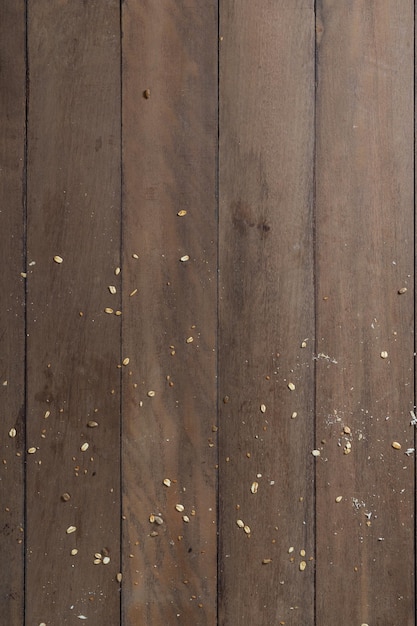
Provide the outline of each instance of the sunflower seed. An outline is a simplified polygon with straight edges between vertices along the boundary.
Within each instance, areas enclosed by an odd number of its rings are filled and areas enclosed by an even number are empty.
[[[318,457],[319,457],[321,453],[320,454],[320,450],[314,449],[316,450],[312,450],[312,452],[311,452],[313,456]]]
[[[78,553],[78,549],[75,548],[71,550],[71,555],[74,556]]]
[[[9,431],[9,437],[13,438],[16,437],[17,432],[15,428],[11,428]]]
[[[336,497],[335,500],[336,503],[340,503],[342,501],[343,497],[344,496],[340,496],[340,495]]]
[[[272,562],[272,559],[270,558],[266,558],[262,560],[262,564],[268,564]]]
[[[126,366],[128,365],[130,361],[129,357],[127,357],[123,359],[122,363],[125,367]]]
[[[291,382],[289,382],[288,385],[287,385],[290,390],[293,391],[295,390],[295,384]]]
[[[36,447],[31,447],[26,451],[30,454],[32,454],[36,453]]]
[[[109,314],[113,314],[114,312],[114,310],[112,308],[108,307],[107,306],[104,310],[105,313]]]
[[[191,336],[186,339],[186,343],[189,344],[193,342],[194,340],[195,339]]]
[[[76,527],[72,525],[70,526],[66,529],[66,533],[69,534],[71,534],[75,532],[76,531]]]
[[[170,487],[171,485],[171,480],[169,478],[165,478],[163,481],[163,483],[166,487]]]
[[[69,501],[71,498],[70,494],[67,492],[66,492],[61,495],[61,499],[65,502]]]
[[[116,580],[117,582],[121,582],[122,580],[122,572],[121,574],[120,572],[116,574]]]
[[[407,292],[407,288],[405,287],[403,287],[398,290],[398,294],[403,294]]]
[[[381,358],[385,359],[388,358],[388,352],[386,351],[382,351],[380,354]]]
[[[250,489],[252,494],[256,494],[258,490],[259,483],[255,481],[252,484]]]
[[[109,285],[108,288],[109,292],[114,295],[115,293],[116,295],[117,290],[115,286],[113,285]]]
[[[80,447],[80,450],[84,452],[88,450],[89,446],[89,443],[88,442],[84,442]]]
[[[251,530],[249,526],[248,525],[244,525],[244,531],[248,536],[251,532]]]
[[[175,508],[178,512],[183,512],[185,507],[181,504],[177,504],[176,503]]]
[[[154,390],[151,390],[147,392],[147,396],[150,397],[155,397],[156,393]]]
[[[244,528],[245,524],[244,523],[241,519],[237,519],[239,520],[236,520],[236,524],[237,524],[239,528]]]
[[[61,256],[57,255],[56,254],[53,258],[53,259],[57,264],[61,264],[63,262],[63,258]]]
[[[87,426],[90,428],[94,428],[98,426],[98,423],[96,421],[92,420],[91,420],[87,422]]]
[[[110,562],[110,558],[109,556],[105,556],[102,561],[104,565],[109,564]]]
[[[300,571],[304,571],[306,569],[306,565],[307,565],[305,561],[301,561],[299,565],[299,567]]]
[[[180,216],[181,217],[186,215],[187,213],[187,211],[183,209],[184,210],[181,210],[177,212],[177,216]]]
[[[266,411],[266,406],[265,404],[261,404],[260,407],[260,411],[263,413],[267,412]]]
[[[181,262],[185,262],[189,261],[190,258],[189,255],[185,255],[181,257],[180,260]]]
[[[189,523],[190,522],[190,518],[186,515],[183,515],[182,518],[185,523]]]
[[[400,450],[401,448],[401,444],[399,442],[395,441],[392,442],[392,447],[395,449]]]

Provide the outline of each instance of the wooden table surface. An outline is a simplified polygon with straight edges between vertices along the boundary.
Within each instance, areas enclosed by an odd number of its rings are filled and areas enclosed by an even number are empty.
[[[6,626],[174,626],[415,626],[416,573],[415,352],[415,6],[409,0],[2,0],[0,10],[0,338],[0,613]]]

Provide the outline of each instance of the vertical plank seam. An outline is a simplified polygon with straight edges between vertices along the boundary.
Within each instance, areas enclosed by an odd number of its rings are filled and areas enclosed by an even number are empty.
[[[318,286],[317,273],[317,227],[316,182],[317,160],[317,88],[318,66],[317,27],[317,16],[318,0],[313,0],[314,22],[314,68],[313,77],[314,81],[313,90],[313,134],[312,177],[312,230],[313,264],[313,289],[314,293],[313,304],[314,328],[314,354],[317,354],[317,327],[318,295],[317,290]],[[317,464],[314,462],[313,479],[313,532],[314,558],[313,581],[313,620],[314,626],[317,626]],[[314,449],[317,449],[317,359],[313,359],[313,429]]]
[[[23,309],[24,325],[24,378],[23,382],[24,388],[24,396],[23,401],[24,409],[24,413],[23,417],[24,423],[22,427],[23,433],[23,530],[23,547],[22,551],[23,567],[23,578],[22,601],[23,623],[26,624],[26,603],[27,569],[26,557],[27,551],[27,521],[28,517],[27,504],[27,467],[26,460],[27,438],[28,385],[28,364],[27,351],[28,309],[27,305],[28,299],[28,288],[27,278],[24,281],[24,296]],[[22,219],[23,271],[27,273],[28,205],[28,132],[29,110],[29,52],[28,31],[29,9],[28,4],[29,0],[24,0],[24,46],[25,68],[25,109],[24,132],[23,162],[22,183],[22,204],[23,212]]]
[[[120,204],[120,214],[119,235],[120,239],[119,258],[119,265],[121,269],[120,309],[123,313],[123,284],[124,280],[123,263],[123,197],[123,44],[122,39],[123,29],[123,0],[119,0],[119,108],[119,125],[120,129],[119,152],[119,164],[120,170],[119,174],[120,194],[119,200]],[[120,500],[119,515],[119,523],[120,527],[119,536],[119,571],[123,573],[123,368],[120,368],[119,379],[119,434],[120,438],[119,443],[119,496]],[[123,590],[123,585],[119,581],[119,618],[120,626],[123,624],[123,604],[122,600]],[[122,363],[123,357],[123,314],[120,322],[120,333],[119,362]]]
[[[416,376],[416,354],[417,350],[416,329],[417,316],[416,313],[416,290],[417,286],[416,273],[416,255],[417,251],[416,240],[416,228],[417,224],[416,219],[416,138],[416,82],[415,78],[416,72],[416,5],[414,1],[413,44],[414,42],[413,57],[413,150],[413,188],[414,192],[413,205],[413,231],[414,237],[413,258],[414,284],[413,313],[414,357],[413,361],[414,367],[414,392],[413,407],[415,412],[417,401]],[[414,579],[415,583],[414,590],[414,611],[415,619],[414,623],[416,624],[416,607],[417,585],[416,574],[417,576],[417,547],[416,542],[417,522],[416,518],[417,514],[416,489],[416,456],[414,455],[414,545]],[[416,429],[414,429],[414,448],[416,448],[417,439],[416,434]]]
[[[217,134],[216,157],[215,188],[216,218],[216,320],[216,395],[217,435],[216,441],[217,453],[216,504],[216,533],[217,537],[216,544],[217,577],[216,584],[216,620],[217,626],[219,626],[220,614],[219,616],[220,600],[219,596],[220,588],[221,563],[220,560],[220,489],[221,483],[220,478],[220,451],[219,447],[221,434],[220,415],[220,357],[219,353],[220,343],[220,309],[219,305],[220,299],[220,195],[220,186],[219,182],[220,176],[220,0],[217,0]]]

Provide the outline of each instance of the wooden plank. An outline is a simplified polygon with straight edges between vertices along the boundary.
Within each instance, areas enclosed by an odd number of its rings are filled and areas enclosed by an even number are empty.
[[[413,304],[413,83],[414,9],[412,1],[401,2],[401,9],[395,0],[370,3],[364,0],[337,2],[322,0],[318,4],[318,49],[316,201],[317,263],[317,437],[322,452],[317,467],[317,624],[329,624],[341,620],[347,624],[415,624],[414,597],[414,451],[409,458],[404,452],[414,446],[414,427],[410,426],[410,412],[414,406]],[[400,442],[402,450],[392,448],[392,441]],[[405,286],[409,290],[401,296],[397,291]],[[340,503],[334,502],[337,496],[344,497]]]
[[[120,591],[116,576],[120,569],[120,317],[104,313],[105,307],[120,309],[120,296],[109,292],[108,285],[120,286],[114,270],[120,263],[120,22],[119,1],[59,1],[37,0],[28,4],[29,79],[30,83],[28,134],[28,259],[27,446],[37,451],[27,455],[27,574],[26,621],[32,624],[79,624],[82,615],[95,624],[118,624],[120,615]],[[94,564],[95,553],[110,557],[110,564]],[[96,429],[87,427],[89,419],[98,422]],[[63,493],[70,493],[70,501],[62,501]],[[63,263],[54,262],[55,255],[62,257]],[[87,451],[80,450],[84,443],[90,444]],[[72,526],[77,528],[73,534],[67,530]]]
[[[314,527],[314,459],[311,453],[314,441],[313,417],[314,385],[312,356],[314,329],[312,218],[314,119],[314,2],[253,1],[223,2],[220,6],[220,338],[219,346],[221,411],[219,429],[220,447],[220,623],[226,625],[312,623],[314,605]],[[239,519],[250,528],[250,536],[236,524]],[[253,482],[259,483],[258,494],[250,493]],[[300,571],[301,562],[307,563],[305,571]],[[296,385],[292,392],[288,387],[289,383]]]
[[[24,549],[23,538],[24,516],[24,484],[23,457],[25,432],[24,419],[24,376],[25,349],[24,278],[20,276],[24,269],[24,244],[23,235],[24,213],[23,193],[24,188],[25,132],[25,7],[22,1],[8,0],[3,3],[0,24],[0,131],[2,139],[0,146],[0,228],[1,282],[0,333],[2,348],[0,352],[0,433],[1,449],[0,484],[0,550],[5,566],[0,569],[0,601],[1,613],[5,622],[13,626],[20,626],[23,622]],[[16,437],[8,436],[12,429],[16,429]]]
[[[123,624],[216,624],[216,495],[217,463],[216,429],[216,207],[215,184],[217,135],[217,2],[210,0],[167,1],[126,0],[122,6],[123,50],[123,165],[124,169],[123,354],[131,360],[123,372],[123,521]],[[160,515],[164,524],[149,523],[151,514]],[[186,507],[182,513],[174,508],[179,503]],[[170,488],[163,485],[165,477],[172,481]],[[188,211],[184,217],[176,215],[181,210]],[[181,515],[188,515],[190,522],[184,522]]]

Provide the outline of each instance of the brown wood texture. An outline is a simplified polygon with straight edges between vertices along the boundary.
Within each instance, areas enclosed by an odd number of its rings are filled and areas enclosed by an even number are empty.
[[[27,403],[27,448],[36,452],[27,454],[27,530],[26,624],[77,624],[85,617],[89,624],[118,624],[120,613],[120,591],[116,576],[120,569],[120,347],[121,317],[103,312],[105,308],[120,309],[120,290],[112,296],[107,286],[121,286],[114,269],[120,265],[120,29],[119,2],[36,0],[28,3],[29,106],[28,115],[28,156]],[[109,563],[94,563],[96,553],[111,559]],[[86,426],[92,419],[99,425],[93,429]],[[62,496],[66,492],[72,497],[64,503]],[[53,260],[57,255],[63,259],[62,264]],[[89,444],[88,450],[81,451],[82,444]]]
[[[314,459],[311,453],[314,442],[314,371],[313,210],[314,86],[314,22],[313,1],[296,2],[229,2],[220,4],[220,136],[219,156],[220,186],[220,289],[219,293],[220,321],[219,366],[220,402],[219,436],[220,446],[219,500],[220,504],[219,596],[221,625],[314,623]],[[252,493],[251,486],[258,482],[258,493]]]
[[[216,205],[217,106],[217,2],[202,0],[184,2],[127,0],[122,9],[123,47],[123,174],[124,184],[123,217],[123,355],[131,360],[123,372],[123,618],[125,624],[176,624],[211,625],[216,623],[217,530],[216,519],[217,446],[216,441],[217,222]],[[171,481],[170,487],[163,484],[164,478]],[[175,510],[176,505],[183,505],[184,511]]]
[[[414,3],[380,2],[336,2],[324,0],[318,3],[317,28],[317,149],[316,153],[317,401],[317,442],[322,455],[317,461],[317,624],[330,624],[341,620],[347,624],[415,624],[414,537],[414,427],[409,424],[414,403],[413,288],[414,284],[413,231],[413,117]],[[401,450],[391,447],[395,441],[401,444]],[[406,286],[407,293],[397,293]]]
[[[0,569],[0,611],[6,624],[23,624],[24,588],[24,445],[25,437],[24,406],[25,396],[25,320],[24,309],[25,293],[24,278],[20,274],[25,271],[24,258],[24,210],[25,124],[26,77],[25,58],[25,3],[11,0],[3,3],[0,24],[0,115],[2,140],[0,145],[0,250],[2,271],[1,284],[0,328],[0,436],[1,454],[0,477],[0,551],[4,565]]]
[[[276,626],[329,626],[336,622],[354,626],[415,626],[415,427],[410,423],[415,410],[415,6],[411,0],[157,0],[4,0],[0,12],[0,217],[0,447],[0,622],[13,626],[91,625]]]

